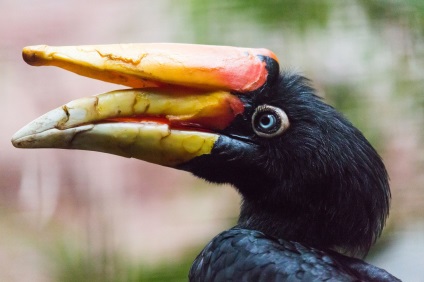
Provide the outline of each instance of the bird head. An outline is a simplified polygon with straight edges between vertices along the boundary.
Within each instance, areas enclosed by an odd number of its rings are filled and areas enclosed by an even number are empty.
[[[176,44],[122,44],[69,47],[32,46],[23,50],[24,61],[32,65],[54,65],[91,78],[124,85],[130,88],[72,101],[41,116],[17,132],[12,139],[13,146],[21,148],[57,148],[99,151],[142,160],[187,171],[210,182],[232,184],[243,197],[238,226],[262,231],[278,238],[297,241],[320,248],[335,249],[346,253],[364,255],[381,233],[388,213],[390,196],[387,173],[380,157],[360,132],[338,112],[319,98],[307,79],[299,75],[280,71],[277,57],[269,50],[230,47]]]

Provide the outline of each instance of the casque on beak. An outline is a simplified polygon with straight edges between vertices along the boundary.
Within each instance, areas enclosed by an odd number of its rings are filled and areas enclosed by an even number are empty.
[[[267,50],[230,47],[180,44],[122,44],[118,45],[74,46],[60,47],[36,46],[23,48],[23,58],[28,64],[37,66],[46,65],[57,66],[84,76],[131,87],[131,89],[113,91],[95,96],[75,100],[49,112],[30,123],[16,133],[12,139],[13,146],[21,148],[49,148],[78,149],[105,152],[127,157],[132,157],[167,166],[176,166],[204,154],[210,154],[221,130],[225,129],[234,119],[244,111],[244,105],[238,96],[256,90],[265,85],[269,76],[278,73],[278,67],[270,69],[267,63],[270,60],[277,61],[275,55]]]

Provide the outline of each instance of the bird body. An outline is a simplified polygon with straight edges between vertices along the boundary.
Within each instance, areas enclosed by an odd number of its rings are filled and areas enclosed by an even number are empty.
[[[287,281],[400,281],[386,271],[366,263],[361,260],[342,255],[333,251],[325,251],[306,246],[299,243],[271,237],[255,230],[248,230],[235,227],[216,236],[197,257],[191,268],[189,276],[189,281],[256,281],[260,282]]]
[[[23,49],[24,60],[33,65],[55,65],[83,75],[136,88],[115,91],[73,101],[40,117],[16,133],[12,139],[14,146],[24,148],[57,148],[91,150],[135,158],[187,171],[210,182],[231,184],[241,195],[242,203],[237,227],[224,232],[213,239],[196,259],[190,271],[190,281],[399,281],[388,273],[353,257],[365,255],[381,233],[389,212],[390,192],[387,172],[380,157],[358,129],[332,107],[323,102],[317,95],[307,79],[299,75],[280,71],[277,57],[269,50],[216,46],[157,44],[132,44],[128,45],[63,47],[34,46]]]

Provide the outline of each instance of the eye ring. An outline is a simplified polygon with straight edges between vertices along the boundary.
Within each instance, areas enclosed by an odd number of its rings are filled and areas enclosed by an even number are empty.
[[[254,131],[257,135],[261,137],[270,138],[278,136],[282,134],[289,126],[289,120],[285,112],[280,108],[268,105],[262,105],[257,107],[252,117],[252,127]]]

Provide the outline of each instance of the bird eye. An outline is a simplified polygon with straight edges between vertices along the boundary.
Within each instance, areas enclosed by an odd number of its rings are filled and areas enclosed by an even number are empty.
[[[273,106],[267,105],[262,105],[257,107],[252,117],[252,123],[253,129],[258,136],[262,137],[271,138],[279,135],[283,133],[289,126],[289,121],[287,116],[285,112],[281,109]]]

